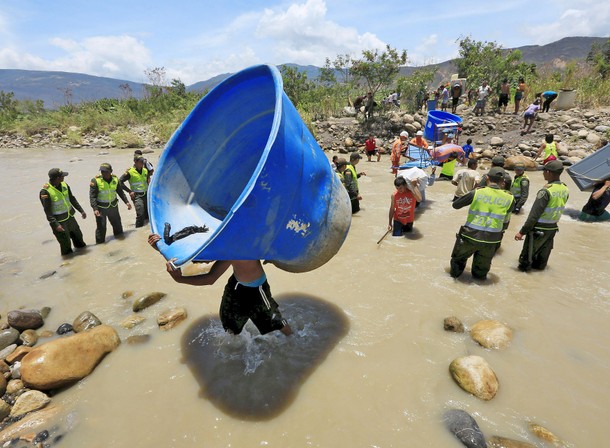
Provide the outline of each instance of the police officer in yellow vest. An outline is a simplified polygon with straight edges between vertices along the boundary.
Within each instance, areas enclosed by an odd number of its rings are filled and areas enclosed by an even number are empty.
[[[504,232],[505,224],[508,220],[514,206],[514,199],[512,195],[501,188],[505,174],[504,168],[492,167],[486,175],[488,186],[476,189],[457,199],[452,204],[453,208],[458,209],[470,205],[466,223],[460,228],[451,256],[451,266],[450,275],[455,278],[459,277],[464,270],[469,257],[474,255],[472,263],[472,276],[476,279],[484,280],[490,270],[492,259],[500,245]]]
[[[95,234],[96,240],[96,244],[104,243],[106,234],[106,218],[112,226],[114,236],[117,237],[123,235],[123,229],[118,207],[117,194],[127,206],[128,210],[131,210],[131,206],[117,177],[112,174],[112,166],[108,163],[103,163],[100,167],[101,174],[91,180],[89,196],[91,206],[94,211],[97,226]]]
[[[65,176],[69,174],[58,168],[53,168],[48,172],[49,182],[43,186],[39,194],[40,199],[48,221],[56,238],[60,245],[61,255],[67,255],[73,253],[71,240],[76,248],[81,248],[86,246],[79,225],[74,217],[76,208],[85,220],[86,214],[72,193],[70,188],[64,181]]]
[[[515,177],[511,184],[510,189],[511,194],[515,197],[515,205],[513,213],[518,214],[523,206],[526,202],[528,198],[529,194],[529,178],[524,174],[525,169],[525,165],[522,163],[516,163],[514,167]]]
[[[136,213],[136,228],[143,227],[149,219],[147,204],[147,191],[150,178],[148,170],[144,167],[145,159],[141,154],[134,156],[134,166],[131,167],[119,178],[122,188],[129,193],[134,205]],[[125,181],[129,181],[131,189],[125,185]]]
[[[356,166],[362,157],[357,151],[350,153],[350,162],[343,173],[344,179],[344,184],[348,192],[351,202],[352,210],[352,214],[357,213],[360,209],[359,201],[362,199],[359,190],[358,178],[367,174],[363,172],[357,173]]]
[[[569,196],[568,187],[560,180],[560,176],[563,171],[563,165],[561,161],[553,160],[544,165],[543,172],[544,178],[548,183],[538,192],[527,219],[520,230],[515,236],[515,240],[525,240],[523,248],[519,258],[519,270],[526,272],[532,269],[543,270],[546,266],[553,247],[553,242],[555,235],[558,231],[558,221],[562,215]]]

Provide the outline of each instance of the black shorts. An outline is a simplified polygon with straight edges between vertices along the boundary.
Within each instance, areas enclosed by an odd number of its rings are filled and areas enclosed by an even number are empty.
[[[225,287],[220,308],[220,318],[224,329],[238,335],[242,330],[248,319],[250,318],[262,335],[273,331],[282,329],[287,323],[282,317],[277,304],[272,297],[269,284],[266,280],[261,286],[255,287],[250,287],[239,284],[233,274],[229,279]]]
[[[509,101],[509,95],[507,94],[500,94],[498,102],[498,106],[500,107],[503,106],[507,106]]]
[[[379,154],[378,153],[378,149],[375,149],[371,151],[367,150],[365,151],[367,156],[371,156]]]

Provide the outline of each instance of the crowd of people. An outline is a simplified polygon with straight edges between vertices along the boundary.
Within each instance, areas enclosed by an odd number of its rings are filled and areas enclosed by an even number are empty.
[[[528,200],[530,182],[523,163],[517,163],[514,167],[514,178],[504,169],[505,159],[501,156],[494,156],[491,161],[491,169],[483,176],[478,170],[478,161],[473,155],[472,140],[468,139],[461,152],[454,152],[441,163],[441,174],[437,180],[448,179],[456,188],[451,206],[456,209],[468,207],[466,222],[458,231],[450,259],[450,275],[457,278],[462,274],[469,258],[473,257],[471,272],[474,279],[486,279],[493,258],[499,248],[512,214],[519,214]],[[524,241],[518,264],[518,269],[525,272],[535,269],[541,270],[546,267],[553,247],[553,241],[558,229],[558,224],[569,198],[568,188],[560,177],[565,167],[559,159],[553,134],[547,134],[535,157],[542,157],[542,171],[546,184],[537,192],[526,221],[513,238],[517,241]],[[434,183],[436,166],[432,166],[431,175],[416,167],[401,166],[402,157],[406,156],[409,144],[432,154],[421,130],[410,141],[408,131],[402,131],[391,146],[390,161],[395,190],[390,197],[387,232],[397,237],[413,231],[418,206],[425,200],[425,187]],[[349,160],[334,155],[332,165],[345,186],[352,204],[352,213],[359,213],[361,196],[358,179],[367,173],[357,171],[356,167],[362,158],[359,151],[350,153]],[[610,179],[595,185],[592,193],[579,218],[583,221],[610,221],[610,213],[605,210],[610,203]],[[373,135],[369,134],[365,144],[365,151],[369,162],[380,161],[381,156]]]

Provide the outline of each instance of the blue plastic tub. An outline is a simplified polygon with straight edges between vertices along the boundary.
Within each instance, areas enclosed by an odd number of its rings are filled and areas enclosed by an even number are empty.
[[[175,264],[179,266],[191,260],[261,259],[270,261],[286,271],[299,272],[315,269],[329,260],[341,247],[351,223],[351,207],[348,195],[325,155],[283,91],[281,75],[275,67],[261,64],[244,70],[223,81],[199,102],[172,136],[160,159],[150,186],[149,203],[151,230],[161,236],[170,225],[169,235],[191,226],[209,229],[204,233],[195,233],[170,243],[160,242],[158,247],[166,259],[176,259]]]
[[[425,138],[431,141],[435,141],[435,129],[436,125],[454,123],[456,124],[456,126],[462,123],[462,119],[458,116],[447,112],[441,111],[432,110],[428,112],[428,119],[425,127],[424,134]]]

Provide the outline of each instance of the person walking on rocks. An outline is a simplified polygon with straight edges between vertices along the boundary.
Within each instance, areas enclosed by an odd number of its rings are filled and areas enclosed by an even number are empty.
[[[521,135],[524,135],[530,132],[532,128],[538,112],[540,109],[539,100],[537,97],[532,104],[530,104],[524,112],[524,121],[523,126],[521,131]]]
[[[554,134],[546,134],[544,143],[542,143],[534,159],[538,159],[543,152],[544,154],[543,164],[546,164],[550,162],[558,159],[557,147],[554,141]]]
[[[459,103],[459,100],[462,94],[462,87],[460,83],[459,82],[455,82],[451,90],[452,102],[452,114],[456,114],[457,107]]]
[[[220,260],[215,262],[207,273],[190,276],[183,276],[181,269],[175,268],[171,261],[166,262],[166,270],[177,283],[197,286],[212,285],[231,267],[233,271],[225,286],[219,312],[222,325],[225,331],[235,335],[240,334],[249,318],[262,335],[275,331],[279,331],[288,336],[292,334],[291,328],[280,312],[279,306],[273,298],[267,278],[260,260]],[[148,243],[157,251],[157,245],[161,238],[158,234],[151,234],[148,239]]]
[[[527,200],[529,195],[529,179],[525,173],[525,165],[522,163],[516,163],[514,167],[515,174],[515,178],[511,184],[510,189],[511,194],[515,197],[515,205],[513,213],[518,214]]]
[[[560,180],[560,176],[563,171],[563,165],[558,159],[547,163],[543,169],[543,176],[548,183],[538,192],[527,219],[520,230],[515,236],[515,241],[525,240],[519,259],[519,270],[526,272],[532,269],[543,270],[547,265],[553,246],[553,241],[558,229],[558,223],[562,215],[569,197],[569,191],[566,185]]]
[[[498,112],[506,113],[506,109],[508,105],[509,99],[510,89],[510,85],[506,77],[502,82],[500,88],[500,93],[498,103]]]
[[[526,93],[527,86],[525,82],[523,77],[519,77],[518,84],[515,92],[514,99],[515,106],[514,111],[514,115],[518,115],[519,111],[520,104],[524,97]]]
[[[74,197],[70,188],[63,180],[69,174],[58,168],[53,168],[48,172],[49,182],[44,184],[39,194],[39,198],[43,207],[48,222],[60,246],[61,255],[68,255],[73,253],[72,242],[75,248],[84,248],[86,244],[83,239],[83,235],[77,221],[74,217],[75,213],[75,209],[79,211],[83,219],[86,219],[87,215],[75,197]]]
[[[481,86],[477,89],[477,101],[474,110],[475,116],[481,116],[484,114],[487,98],[491,92],[491,88],[488,85],[486,81],[483,81]]]
[[[486,174],[488,187],[476,189],[455,200],[452,205],[455,210],[470,205],[466,223],[460,229],[456,237],[456,241],[452,251],[450,265],[450,275],[455,278],[459,277],[464,271],[468,258],[473,257],[471,272],[474,279],[485,280],[491,267],[492,260],[501,242],[504,232],[505,224],[508,220],[514,205],[514,198],[510,193],[500,188],[498,184],[504,180],[504,170],[499,167],[494,167]]]
[[[557,92],[549,90],[537,95],[541,97],[544,102],[543,101],[542,108],[542,112],[549,112],[550,106],[550,105],[558,96]]]
[[[117,194],[126,205],[128,210],[131,210],[131,206],[116,175],[112,175],[112,166],[108,163],[103,163],[100,167],[101,174],[92,179],[90,183],[90,193],[89,191],[90,204],[94,212],[97,227],[95,232],[96,244],[105,243],[107,219],[112,226],[114,236],[118,237],[124,234],[121,219],[118,208]]]
[[[136,219],[135,228],[143,227],[148,222],[149,218],[147,204],[147,193],[150,177],[148,170],[144,167],[145,161],[144,157],[137,154],[134,158],[134,165],[128,169],[119,179],[122,189],[130,195],[134,205],[136,213]],[[125,185],[125,181],[129,181],[131,189]]]

